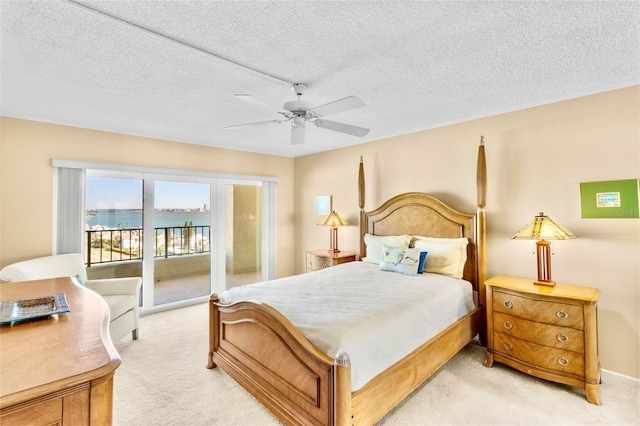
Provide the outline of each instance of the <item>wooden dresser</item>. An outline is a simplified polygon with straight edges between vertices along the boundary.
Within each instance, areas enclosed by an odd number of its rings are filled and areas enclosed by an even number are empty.
[[[600,293],[598,289],[557,283],[555,287],[535,286],[532,279],[497,276],[486,281],[487,337],[487,354],[485,365],[490,368],[495,360],[534,376],[585,389],[587,400],[593,404],[600,405],[600,366],[598,358],[597,325],[597,303]]]
[[[0,283],[0,297],[2,301],[34,298],[64,293],[71,311],[39,320],[0,326],[0,424],[4,426],[15,425],[109,425],[112,421],[112,398],[114,373],[121,361],[108,335],[109,309],[106,303],[98,294],[75,284],[68,278],[51,279],[11,283]]]
[[[306,272],[314,271],[334,266],[343,263],[355,261],[356,257],[355,253],[343,252],[333,253],[326,249],[320,249],[307,251],[305,253]]]

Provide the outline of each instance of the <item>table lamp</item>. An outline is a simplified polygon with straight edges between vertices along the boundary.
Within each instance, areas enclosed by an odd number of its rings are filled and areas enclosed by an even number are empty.
[[[575,238],[575,235],[552,220],[541,211],[538,216],[535,217],[511,237],[511,239],[530,239],[538,240],[536,244],[537,264],[538,278],[533,284],[554,287],[555,283],[551,278],[551,246],[549,240],[562,240]]]
[[[317,224],[323,226],[330,226],[330,243],[331,247],[329,250],[330,253],[339,253],[340,251],[338,248],[338,227],[343,226],[351,226],[348,222],[342,218],[334,211],[325,218],[325,219]]]

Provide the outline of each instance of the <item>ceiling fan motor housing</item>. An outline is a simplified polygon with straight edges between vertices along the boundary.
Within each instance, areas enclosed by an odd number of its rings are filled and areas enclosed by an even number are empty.
[[[295,113],[299,112],[305,114],[312,106],[312,104],[308,102],[301,101],[297,100],[299,101],[292,101],[286,102],[283,106],[284,109],[293,113]]]

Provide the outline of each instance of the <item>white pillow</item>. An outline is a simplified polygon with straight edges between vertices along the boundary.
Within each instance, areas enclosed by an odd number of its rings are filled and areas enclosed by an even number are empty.
[[[366,247],[367,256],[362,258],[362,261],[377,264],[379,264],[383,246],[385,245],[391,247],[398,247],[403,249],[408,248],[411,240],[411,235],[389,236],[379,236],[367,233],[364,235],[364,240]]]
[[[430,272],[450,276],[457,278],[462,278],[467,257],[467,252],[466,248],[468,244],[468,238],[438,238],[419,236],[414,236],[415,241],[414,248],[426,249],[428,253],[424,268],[424,272]]]
[[[379,269],[385,271],[396,272],[408,275],[416,275],[418,268],[420,257],[420,249],[412,248],[403,249],[395,247],[391,247],[384,245],[380,259]]]

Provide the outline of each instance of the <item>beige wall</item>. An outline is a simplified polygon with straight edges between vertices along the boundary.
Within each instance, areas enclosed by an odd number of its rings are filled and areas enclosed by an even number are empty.
[[[366,210],[372,210],[388,198],[401,192],[418,191],[433,193],[460,210],[474,212],[476,208],[475,172],[477,147],[481,135],[485,136],[488,167],[488,275],[502,274],[536,278],[533,242],[509,240],[510,236],[541,210],[577,235],[578,239],[554,242],[553,278],[557,281],[601,288],[602,293],[599,304],[599,348],[602,368],[629,376],[639,378],[640,228],[640,219],[580,219],[579,182],[640,178],[640,86],[628,88],[466,122],[295,159],[295,261],[297,274],[304,271],[304,250],[329,247],[328,230],[315,225],[320,218],[314,215],[314,196],[333,195],[333,208],[354,226],[339,229],[340,249],[358,252],[357,171],[360,155],[364,156],[366,184]]]
[[[20,260],[52,254],[53,198],[53,170],[50,164],[52,158],[72,160],[147,166],[155,167],[209,171],[213,172],[277,177],[277,222],[276,245],[277,253],[276,276],[281,277],[293,274],[294,270],[292,262],[294,226],[293,221],[293,159],[222,149],[166,141],[9,118],[0,116],[0,267]]]

